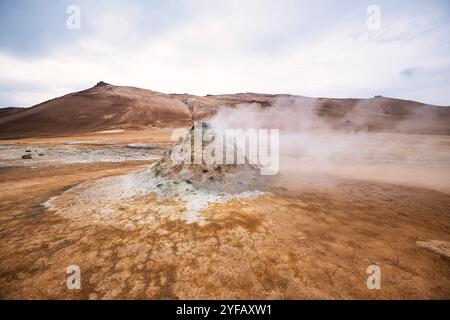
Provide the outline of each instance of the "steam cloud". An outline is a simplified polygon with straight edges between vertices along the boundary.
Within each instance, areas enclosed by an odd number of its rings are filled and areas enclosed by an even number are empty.
[[[280,98],[272,107],[263,107],[258,104],[249,104],[236,107],[222,107],[210,121],[211,127],[219,129],[251,129],[272,128],[280,130],[280,171],[282,175],[310,181],[332,181],[336,178],[371,180],[433,188],[450,192],[450,155],[448,148],[447,136],[420,135],[382,132],[370,132],[353,128],[340,128],[331,116],[324,117],[320,115],[319,100],[310,98],[288,98]],[[420,108],[415,108],[401,121],[389,125],[398,131],[419,129],[422,121],[434,121]],[[373,109],[367,112],[368,108],[364,105],[357,105],[340,120],[341,124],[350,121],[367,127],[367,123],[373,121]],[[447,143],[447,148],[440,147],[443,143]]]

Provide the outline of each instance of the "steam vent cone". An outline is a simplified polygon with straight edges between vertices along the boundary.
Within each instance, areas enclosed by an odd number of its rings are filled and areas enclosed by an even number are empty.
[[[258,167],[254,165],[249,164],[247,157],[244,164],[236,164],[236,160],[231,164],[225,164],[225,154],[236,155],[237,148],[236,141],[232,144],[223,143],[222,161],[218,163],[212,159],[216,157],[216,152],[221,152],[213,149],[218,144],[212,145],[218,137],[213,132],[208,124],[204,122],[196,122],[190,129],[188,133],[169,151],[164,154],[163,158],[153,165],[152,169],[155,175],[175,181],[192,184],[195,188],[206,189],[222,192],[237,193],[252,190],[256,187],[262,187],[263,183],[267,182],[267,176],[262,176]]]

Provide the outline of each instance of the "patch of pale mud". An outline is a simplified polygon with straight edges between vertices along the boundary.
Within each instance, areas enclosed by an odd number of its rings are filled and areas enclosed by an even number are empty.
[[[120,129],[114,129],[110,130],[106,130],[102,131],[94,132],[94,134],[102,134],[117,133],[123,132],[126,130]]]
[[[207,224],[207,219],[202,215],[202,211],[206,209],[212,204],[224,203],[234,200],[257,197],[268,193],[256,190],[234,193],[219,192],[205,189],[196,189],[192,184],[182,181],[174,181],[163,177],[155,176],[151,169],[126,175],[105,178],[80,184],[66,191],[62,194],[54,197],[43,203],[45,208],[52,210],[81,224],[100,223],[128,228],[136,224],[152,224],[157,214],[159,218],[164,217],[170,220],[182,220],[189,224],[194,223],[201,225]],[[151,210],[139,204],[151,202]]]
[[[132,144],[128,144],[127,146],[128,148],[141,149],[153,149],[157,148],[157,146],[153,144],[146,144],[138,143],[134,143]]]
[[[192,223],[196,222],[201,225],[205,224],[205,218],[201,215],[201,211],[208,208],[210,204],[225,203],[231,200],[236,199],[240,199],[256,197],[266,194],[265,192],[257,191],[246,191],[241,193],[235,194],[222,193],[220,194],[212,194],[201,191],[194,195],[188,195],[183,199],[186,203],[186,209],[185,219],[188,223]]]
[[[99,144],[106,144],[104,140],[99,140],[81,141],[76,140],[74,141],[69,141],[64,143],[67,145],[82,145]]]
[[[94,147],[76,146],[84,144],[82,142],[73,141],[60,146],[48,147],[31,145],[9,146],[0,149],[0,167],[23,166],[60,164],[84,164],[106,162],[148,161],[160,159],[164,150],[156,148],[150,150],[127,148],[123,146],[110,146]],[[33,158],[24,160],[22,156],[28,154]]]

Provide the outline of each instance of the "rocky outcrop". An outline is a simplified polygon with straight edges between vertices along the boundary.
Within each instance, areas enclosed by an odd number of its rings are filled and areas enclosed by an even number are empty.
[[[185,182],[192,185],[197,188],[206,188],[212,190],[228,192],[242,192],[252,189],[256,186],[260,186],[269,178],[261,176],[259,169],[255,166],[248,163],[240,164],[210,163],[213,161],[206,161],[209,156],[208,147],[212,142],[205,136],[209,127],[207,123],[201,122],[202,145],[196,145],[194,140],[197,133],[194,124],[191,128],[188,134],[175,145],[170,151],[166,152],[162,159],[153,165],[152,169],[156,176],[161,176],[176,181]],[[223,152],[224,156],[227,152],[233,153],[237,150],[225,150],[231,146],[225,146]],[[195,159],[201,159],[201,163],[196,163]],[[183,162],[180,158],[184,158]]]

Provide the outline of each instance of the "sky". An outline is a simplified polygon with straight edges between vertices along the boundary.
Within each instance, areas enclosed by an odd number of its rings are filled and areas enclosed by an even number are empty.
[[[189,93],[199,95],[244,92],[285,93],[316,97],[367,98],[377,95],[413,100],[438,105],[450,106],[450,0],[392,0],[388,1],[340,0],[183,0],[129,0],[125,1],[113,0],[0,0],[0,107],[27,107],[61,95],[91,87],[100,81],[118,85],[128,85],[169,93]]]

